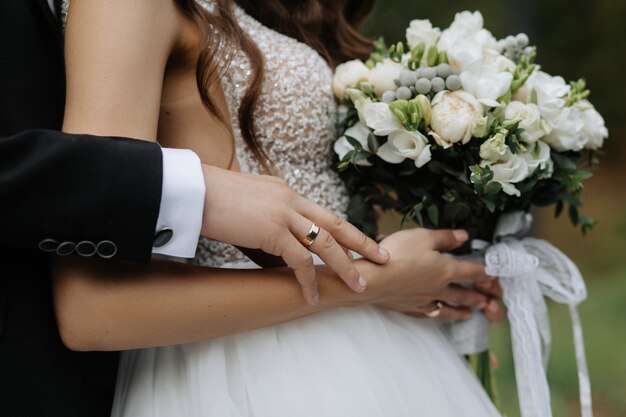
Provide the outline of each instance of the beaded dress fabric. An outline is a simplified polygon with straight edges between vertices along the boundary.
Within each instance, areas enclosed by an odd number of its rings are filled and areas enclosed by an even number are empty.
[[[340,179],[332,169],[331,147],[336,136],[335,123],[337,110],[332,90],[332,71],[322,57],[309,46],[266,27],[248,15],[236,5],[234,11],[240,26],[257,44],[265,58],[265,77],[259,101],[255,111],[255,130],[260,144],[276,168],[277,173],[297,192],[308,199],[339,214],[346,212],[348,201],[347,193]],[[228,104],[235,138],[236,154],[242,172],[262,173],[262,167],[245,142],[241,134],[237,113],[250,78],[252,70],[248,59],[244,52],[227,44],[220,48],[222,66],[230,57],[230,62],[223,72],[222,85]],[[228,266],[245,262],[248,258],[233,246],[202,238],[199,243],[197,255],[193,262],[205,266]],[[214,3],[210,0],[196,0],[208,10],[212,11]]]

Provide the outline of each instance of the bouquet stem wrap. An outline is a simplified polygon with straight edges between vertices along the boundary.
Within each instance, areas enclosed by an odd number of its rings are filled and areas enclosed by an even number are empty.
[[[546,373],[551,341],[548,312],[544,297],[548,297],[556,302],[568,305],[573,327],[573,333],[579,379],[581,410],[582,417],[593,417],[589,375],[585,355],[582,328],[576,306],[586,298],[587,294],[585,285],[579,269],[566,255],[545,240],[523,237],[528,231],[532,222],[532,216],[524,212],[502,214],[494,234],[494,244],[488,246],[487,242],[475,242],[474,248],[485,246],[485,257],[486,271],[489,275],[498,276],[503,290],[503,300],[508,309],[508,317],[510,324],[517,386],[522,417],[551,417],[550,394]],[[461,327],[457,324],[451,326],[450,331],[453,342],[463,341],[466,345],[457,347],[458,353],[469,354],[484,350],[488,340],[484,320],[476,320]],[[470,351],[473,344],[478,350]]]

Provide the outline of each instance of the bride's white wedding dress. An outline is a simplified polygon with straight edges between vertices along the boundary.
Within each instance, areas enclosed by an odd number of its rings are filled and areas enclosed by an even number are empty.
[[[499,415],[463,358],[459,357],[435,321],[414,318],[372,307],[339,309],[278,325],[205,342],[125,352],[122,357],[113,412],[114,417],[280,417],[382,417],[495,417]],[[265,27],[237,7],[236,16],[240,25],[255,41],[265,56],[266,76],[254,126],[262,145],[282,176],[295,190],[311,200],[339,213],[345,212],[348,201],[346,190],[332,169],[331,146],[335,136],[336,105],[331,88],[332,72],[324,60],[310,47]],[[195,262],[200,265],[219,267],[254,268],[254,264],[233,247],[202,239]],[[230,50],[234,55],[222,84],[232,116],[236,115],[251,69],[246,56],[240,51]],[[237,117],[232,117],[237,156],[243,172],[260,172],[260,166],[241,138]],[[210,1],[198,1],[210,10]]]

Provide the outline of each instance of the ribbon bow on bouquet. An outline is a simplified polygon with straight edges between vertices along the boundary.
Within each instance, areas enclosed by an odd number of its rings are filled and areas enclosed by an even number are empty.
[[[568,305],[572,322],[579,379],[581,410],[582,417],[592,417],[591,391],[581,324],[576,306],[588,296],[581,273],[574,263],[558,249],[546,241],[527,237],[522,238],[528,231],[532,222],[532,215],[522,212],[502,214],[494,235],[495,243],[489,246],[487,242],[478,242],[472,246],[485,248],[486,274],[499,277],[503,292],[503,300],[508,309],[508,318],[510,322],[515,369],[521,413],[522,417],[551,417],[550,394],[546,376],[546,371],[551,342],[548,312],[544,296],[556,302]],[[467,342],[473,338],[468,336],[471,326],[474,332],[473,353],[457,345],[458,350],[463,354],[476,353],[484,349],[487,342],[484,320],[467,325],[452,325],[450,329],[452,340]]]

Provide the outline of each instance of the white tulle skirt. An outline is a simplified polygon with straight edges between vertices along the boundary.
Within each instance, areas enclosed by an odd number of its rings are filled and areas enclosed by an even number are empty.
[[[205,342],[125,352],[122,356],[113,412],[114,417],[406,417],[481,417],[500,416],[463,358],[459,357],[436,322],[431,320],[413,318],[373,307],[338,309],[274,326]]]

